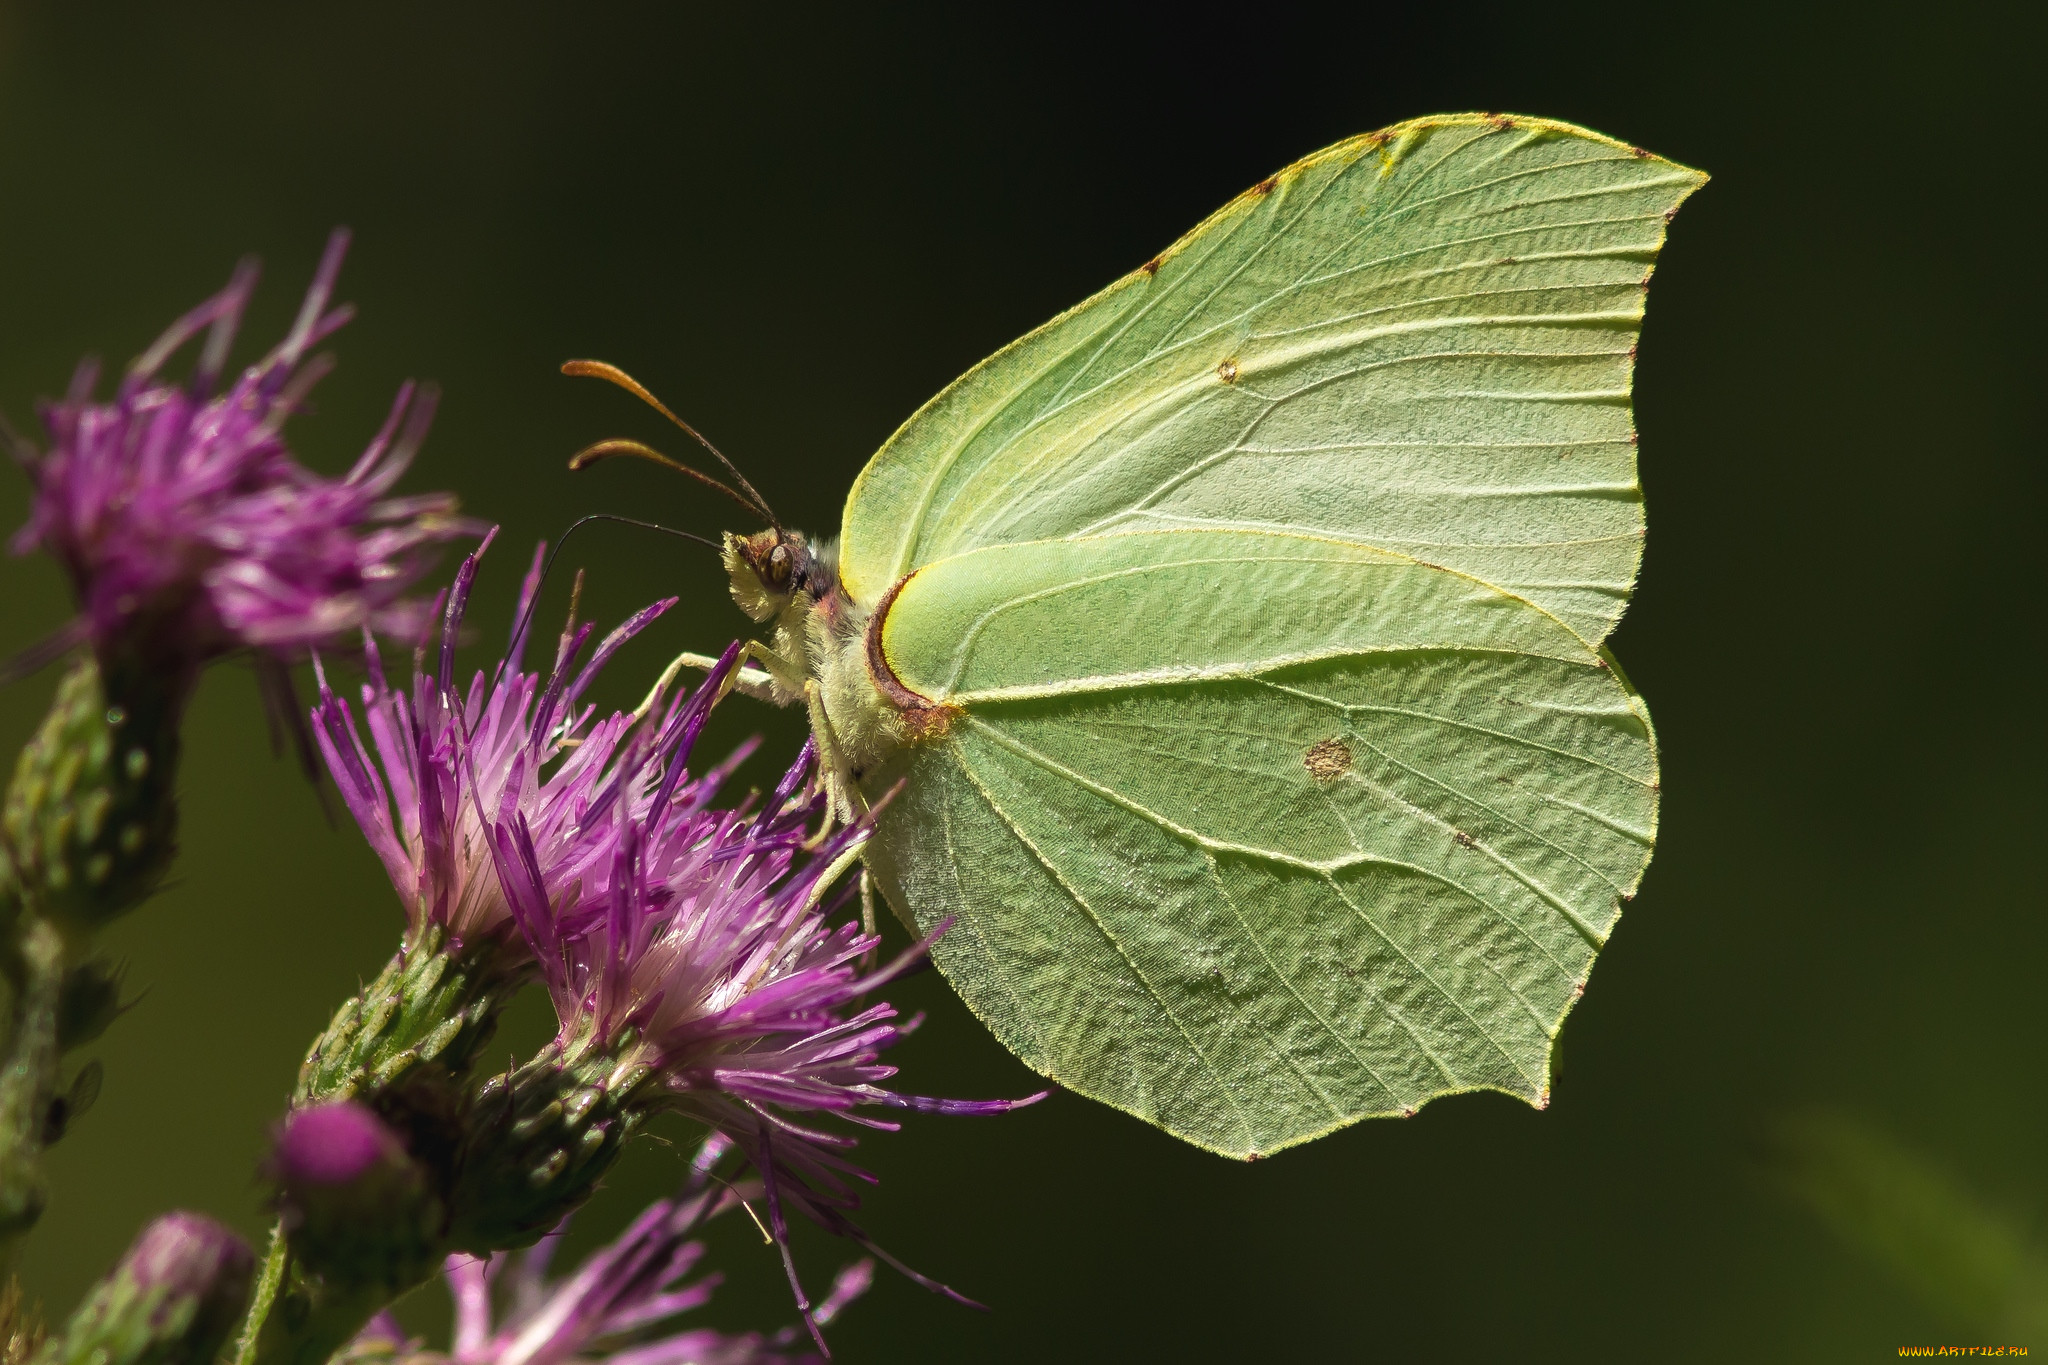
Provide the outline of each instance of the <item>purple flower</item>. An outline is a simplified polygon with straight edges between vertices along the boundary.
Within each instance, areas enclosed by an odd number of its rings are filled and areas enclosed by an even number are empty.
[[[548,677],[522,671],[526,624],[539,587],[544,546],[537,547],[521,596],[515,633],[504,660],[488,675],[476,673],[465,694],[454,687],[454,649],[481,556],[495,534],[463,563],[447,601],[435,671],[423,649],[410,692],[388,685],[374,641],[364,640],[368,678],[360,695],[371,744],[365,745],[354,714],[319,675],[321,702],[312,712],[314,737],[343,798],[404,901],[413,933],[437,925],[458,943],[508,933],[510,911],[494,866],[486,830],[515,816],[530,833],[536,858],[563,884],[586,882],[600,895],[611,867],[609,820],[602,818],[619,785],[612,759],[636,720],[630,712],[600,720],[579,700],[613,652],[676,602],[673,597],[646,607],[607,636],[580,670],[569,672],[593,629],[569,623]]]
[[[655,1202],[614,1241],[591,1255],[570,1276],[550,1283],[545,1275],[567,1222],[524,1253],[448,1257],[444,1273],[456,1306],[455,1337],[448,1359],[456,1365],[562,1365],[570,1361],[602,1361],[609,1365],[777,1365],[816,1360],[815,1355],[787,1353],[798,1334],[792,1327],[769,1336],[753,1333],[730,1335],[707,1329],[665,1330],[672,1319],[705,1303],[720,1279],[712,1274],[685,1283],[706,1250],[693,1236],[712,1218],[740,1206],[749,1187],[713,1182],[712,1169],[728,1148],[724,1140],[714,1136],[693,1160],[689,1180],[678,1198]],[[862,1260],[842,1271],[830,1296],[813,1313],[826,1323],[869,1286],[872,1263]],[[397,1338],[395,1324],[379,1321],[366,1330]],[[493,1297],[509,1299],[509,1309],[500,1319],[493,1311]]]
[[[950,1291],[889,1259],[848,1217],[868,1176],[843,1155],[855,1138],[815,1127],[814,1115],[886,1131],[899,1125],[874,1111],[994,1114],[1037,1100],[951,1101],[904,1095],[883,1086],[896,1073],[879,1055],[915,1027],[869,994],[922,959],[923,943],[880,971],[868,970],[879,939],[837,915],[845,901],[824,896],[867,837],[866,823],[832,831],[809,743],[763,804],[733,810],[712,805],[746,748],[696,776],[687,767],[693,746],[739,659],[735,644],[694,692],[666,697],[665,678],[638,708],[599,720],[579,699],[613,652],[675,601],[656,602],[621,625],[572,673],[591,628],[565,628],[548,678],[522,671],[525,628],[543,564],[537,551],[504,663],[460,693],[438,680],[452,677],[455,641],[486,540],[463,564],[445,608],[437,669],[423,655],[409,694],[387,685],[373,645],[362,700],[370,741],[322,678],[315,736],[342,793],[408,906],[415,932],[436,924],[458,939],[515,930],[555,1005],[560,1030],[552,1047],[508,1082],[570,1093],[576,1103],[540,1109],[575,1119],[576,1138],[554,1152],[526,1147],[564,1137],[547,1124],[494,1127],[479,1140],[511,1142],[508,1169],[567,1171],[560,1198],[578,1198],[616,1153],[616,1144],[586,1134],[656,1109],[680,1110],[732,1139],[761,1174],[767,1212],[801,1309],[811,1316],[786,1246],[786,1207],[867,1245],[930,1289]],[[475,1157],[466,1169],[483,1181],[461,1216],[515,1227],[531,1214],[496,1187],[498,1158]]]
[[[202,1215],[179,1211],[157,1218],[139,1234],[115,1269],[91,1289],[62,1330],[46,1345],[39,1359],[62,1361],[212,1361],[250,1299],[255,1262],[248,1245],[226,1228]]]
[[[189,1299],[216,1299],[226,1303],[230,1314],[246,1298],[255,1260],[243,1239],[211,1219],[195,1213],[178,1211],[158,1217],[137,1236],[120,1268],[142,1291],[164,1290],[165,1300],[157,1320],[167,1320]]]
[[[696,1117],[737,1144],[761,1174],[769,1220],[801,1309],[807,1304],[788,1251],[784,1207],[793,1207],[828,1229],[859,1241],[928,1288],[960,1297],[881,1252],[847,1216],[859,1203],[854,1184],[873,1179],[844,1157],[855,1137],[819,1128],[809,1116],[838,1117],[865,1128],[898,1128],[875,1109],[992,1115],[1038,1100],[954,1101],[903,1095],[882,1085],[896,1073],[879,1055],[917,1026],[869,994],[922,959],[923,942],[878,972],[867,969],[879,938],[835,916],[846,899],[823,895],[868,836],[866,822],[832,832],[811,742],[757,811],[712,808],[724,768],[692,780],[685,767],[692,742],[739,655],[735,645],[687,703],[673,703],[659,727],[644,728],[621,752],[612,787],[608,878],[570,877],[540,853],[548,842],[512,807],[491,831],[500,879],[554,1001],[560,1027],[555,1046],[565,1065],[587,1072],[589,1057],[605,1058],[612,1088],[655,1089],[657,1105]],[[584,821],[588,833],[601,803],[591,802]]]
[[[251,263],[239,267],[227,287],[180,319],[124,374],[110,402],[94,400],[98,366],[82,363],[64,400],[40,408],[52,447],[40,454],[23,441],[11,441],[34,486],[31,517],[12,542],[16,554],[43,547],[63,564],[73,581],[82,614],[52,647],[90,639],[100,653],[131,652],[178,672],[245,646],[281,656],[366,629],[410,634],[430,609],[406,595],[429,565],[434,545],[480,529],[455,515],[452,495],[392,497],[390,491],[416,453],[432,416],[434,395],[403,386],[382,429],[343,479],[323,479],[294,460],[281,430],[332,362],[308,350],[347,321],[352,311],[327,304],[349,238],[338,230],[330,240],[293,328],[277,348],[217,393],[227,353],[257,275]],[[205,340],[190,380],[173,384],[161,372],[173,353],[204,332]]]
[[[271,1158],[272,1173],[280,1182],[292,1186],[325,1187],[353,1184],[377,1168],[405,1161],[404,1147],[395,1133],[364,1105],[353,1101],[339,1101],[293,1111],[279,1128]]]
[[[312,1272],[355,1285],[410,1286],[427,1273],[439,1255],[443,1207],[426,1170],[411,1156],[399,1135],[361,1102],[338,1101],[293,1110],[279,1126],[264,1172],[274,1181],[282,1227],[297,1261]]]

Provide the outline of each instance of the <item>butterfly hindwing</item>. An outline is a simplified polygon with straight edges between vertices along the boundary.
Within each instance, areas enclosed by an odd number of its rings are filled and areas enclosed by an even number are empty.
[[[1439,1094],[1485,1086],[1539,1101],[1547,1086],[1550,1040],[1648,858],[1656,821],[1656,755],[1646,712],[1606,659],[1548,613],[1467,575],[1343,541],[1269,532],[1180,530],[1002,546],[941,560],[919,571],[894,599],[881,636],[887,659],[905,685],[956,709],[950,728],[871,777],[875,790],[909,779],[880,825],[869,859],[893,901],[927,930],[956,915],[933,954],[956,988],[1005,1043],[1043,1073],[1220,1153],[1267,1153],[1368,1114],[1404,1112]],[[1263,613],[1229,611],[1247,597],[1272,602]]]

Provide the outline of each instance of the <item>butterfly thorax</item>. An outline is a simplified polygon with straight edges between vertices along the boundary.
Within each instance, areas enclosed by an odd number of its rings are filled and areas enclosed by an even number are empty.
[[[835,543],[814,546],[799,532],[779,528],[748,536],[726,535],[724,557],[734,599],[750,618],[772,628],[767,644],[784,670],[769,669],[771,698],[782,706],[807,702],[803,682],[815,682],[813,725],[838,753],[839,765],[856,782],[899,748],[926,735],[931,728],[915,694],[891,695],[904,690],[884,663],[877,677],[870,627],[875,621],[874,611],[850,598],[839,578]]]

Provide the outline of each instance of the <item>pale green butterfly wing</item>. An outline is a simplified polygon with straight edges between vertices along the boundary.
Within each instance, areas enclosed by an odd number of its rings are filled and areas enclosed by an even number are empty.
[[[870,605],[915,566],[991,545],[1135,527],[1262,526],[1337,535],[1462,570],[1528,598],[1597,644],[1618,620],[1637,573],[1642,523],[1628,394],[1644,290],[1670,214],[1704,176],[1569,124],[1460,114],[1426,119],[1339,144],[1296,164],[1229,205],[1158,258],[970,371],[909,420],[874,458],[848,498],[840,573],[855,601]]]
[[[868,859],[889,895],[927,930],[956,915],[933,954],[951,982],[1004,1043],[1042,1073],[1212,1150],[1242,1156],[1271,1152],[1366,1115],[1407,1112],[1437,1094],[1486,1087],[1543,1100],[1551,1039],[1649,854],[1656,820],[1656,759],[1646,711],[1603,656],[1546,612],[1469,576],[1342,541],[1266,532],[1206,530],[1123,534],[996,547],[943,560],[917,572],[890,603],[883,653],[906,686],[959,710],[945,736],[909,749],[869,781],[876,792],[908,777],[872,843]]]

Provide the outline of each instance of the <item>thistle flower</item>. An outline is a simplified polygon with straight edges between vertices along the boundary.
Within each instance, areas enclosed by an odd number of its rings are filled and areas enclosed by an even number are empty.
[[[601,838],[584,831],[585,810],[608,797],[607,764],[634,718],[618,714],[600,722],[580,698],[614,652],[675,602],[673,597],[644,608],[607,636],[580,669],[572,670],[593,630],[570,621],[546,677],[522,669],[528,622],[540,584],[545,546],[537,547],[520,595],[515,629],[504,660],[489,674],[475,673],[465,693],[454,684],[454,650],[482,556],[496,531],[463,562],[444,607],[436,661],[422,647],[409,691],[388,684],[374,640],[366,632],[361,703],[367,745],[353,709],[336,696],[316,658],[320,701],[311,714],[315,741],[346,805],[389,874],[409,919],[405,947],[381,977],[341,1011],[302,1069],[295,1104],[348,1097],[367,1085],[390,1085],[411,1064],[432,1060],[457,1077],[531,967],[530,950],[514,928],[486,834],[487,824],[519,812],[553,875],[571,881],[590,875],[601,886],[608,863]]]
[[[705,1328],[666,1329],[673,1319],[704,1304],[721,1279],[715,1274],[684,1282],[700,1266],[705,1248],[694,1236],[712,1219],[739,1207],[752,1187],[713,1182],[712,1171],[730,1145],[716,1136],[704,1144],[678,1197],[655,1202],[614,1241],[592,1254],[568,1277],[550,1282],[546,1271],[567,1228],[566,1221],[528,1251],[480,1257],[460,1254],[448,1258],[443,1272],[456,1306],[456,1330],[448,1359],[455,1365],[565,1365],[572,1361],[622,1365],[793,1365],[818,1359],[809,1353],[788,1354],[799,1332],[727,1334]],[[822,1324],[830,1321],[869,1286],[872,1265],[864,1259],[842,1270],[831,1294],[813,1313]],[[386,1318],[373,1322],[364,1337],[382,1337],[394,1355],[405,1348],[397,1325]],[[493,1297],[509,1298],[509,1311],[494,1322]]]
[[[82,363],[64,400],[40,408],[52,447],[40,453],[22,440],[10,442],[35,487],[30,519],[12,541],[15,553],[44,548],[61,562],[73,581],[81,616],[50,645],[56,650],[89,639],[101,657],[136,655],[150,667],[179,673],[241,647],[282,655],[368,629],[402,633],[414,631],[428,608],[406,595],[429,564],[432,546],[478,529],[455,515],[452,495],[389,496],[423,438],[434,408],[433,393],[403,385],[383,427],[344,478],[323,479],[295,461],[281,430],[332,362],[308,351],[350,319],[351,309],[327,307],[349,236],[338,230],[329,242],[292,329],[272,352],[216,393],[229,348],[257,278],[253,264],[239,266],[226,288],[179,319],[124,375],[110,401],[96,401],[97,364]],[[205,340],[190,380],[176,385],[161,374],[173,354],[204,332]]]
[[[722,769],[691,780],[685,765],[704,716],[738,658],[734,647],[695,695],[621,753],[611,806],[610,873],[602,885],[553,873],[521,811],[508,806],[491,831],[500,880],[553,999],[560,1028],[552,1051],[506,1082],[508,1096],[526,1086],[533,1101],[556,1094],[562,1131],[548,1135],[562,1154],[571,1139],[602,1152],[598,1129],[664,1108],[697,1118],[738,1145],[761,1175],[769,1219],[801,1311],[812,1317],[787,1247],[786,1207],[866,1246],[928,1288],[961,1298],[881,1252],[847,1216],[859,1203],[853,1184],[873,1179],[841,1155],[856,1139],[810,1125],[801,1115],[834,1116],[874,1130],[900,1126],[872,1111],[907,1110],[955,1114],[995,1114],[1038,1100],[956,1101],[904,1095],[882,1086],[896,1072],[879,1055],[917,1025],[868,995],[922,959],[922,942],[880,971],[864,970],[879,940],[854,922],[834,922],[846,897],[827,903],[825,891],[850,864],[869,831],[865,821],[824,836],[830,817],[809,742],[759,811],[715,809],[711,804]],[[537,1187],[574,1172],[571,1160],[533,1173]]]
[[[672,597],[647,606],[609,634],[579,671],[568,672],[592,633],[592,626],[569,623],[548,676],[522,671],[528,620],[539,585],[545,546],[537,547],[520,596],[515,632],[503,661],[490,675],[475,673],[465,694],[454,687],[454,650],[481,558],[496,531],[461,565],[443,615],[437,668],[430,673],[423,650],[410,693],[388,685],[374,640],[365,636],[366,681],[360,701],[372,744],[365,746],[351,709],[337,698],[320,672],[320,703],[313,712],[315,739],[342,796],[398,891],[414,933],[435,925],[457,942],[511,932],[511,911],[499,881],[486,829],[516,813],[536,839],[536,854],[565,882],[595,875],[600,885],[608,866],[603,837],[590,837],[585,816],[617,783],[607,767],[634,718],[620,713],[594,724],[595,709],[579,699],[618,648],[676,603]]]

